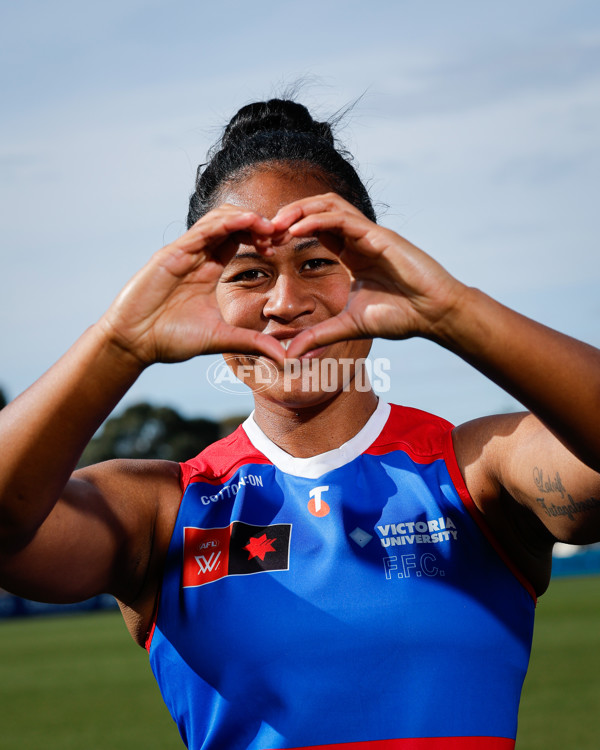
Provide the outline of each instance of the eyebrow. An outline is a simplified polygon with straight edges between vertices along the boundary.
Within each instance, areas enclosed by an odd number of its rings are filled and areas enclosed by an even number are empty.
[[[294,248],[295,253],[304,250],[321,245],[318,239],[313,237],[314,238],[307,238],[298,242]]]
[[[304,251],[304,250],[319,246],[319,240],[315,238],[307,238],[298,242],[294,247],[294,252],[296,253]],[[231,260],[244,259],[260,259],[264,257],[255,251],[245,251],[236,253]]]

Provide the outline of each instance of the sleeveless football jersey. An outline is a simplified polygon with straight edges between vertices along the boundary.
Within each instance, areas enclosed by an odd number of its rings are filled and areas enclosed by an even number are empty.
[[[359,434],[336,450],[310,458],[294,458],[273,444],[250,418],[237,431],[182,466],[183,496],[167,557],[155,623],[147,643],[151,665],[165,701],[190,749],[340,748],[346,750],[509,750],[514,747],[519,699],[530,653],[535,602],[533,591],[494,540],[466,490],[453,453],[450,424],[423,411],[381,404]]]

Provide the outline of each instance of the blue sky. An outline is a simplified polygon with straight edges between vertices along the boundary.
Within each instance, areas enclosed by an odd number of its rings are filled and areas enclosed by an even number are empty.
[[[380,209],[380,220],[432,254],[461,280],[482,289],[527,315],[600,346],[600,269],[596,227],[600,174],[600,9],[596,2],[393,2],[233,2],[207,3],[120,0],[89,4],[60,1],[4,4],[0,12],[0,75],[3,109],[0,125],[0,183],[3,274],[0,280],[0,384],[11,398],[33,381],[100,315],[125,282],[155,250],[182,230],[195,171],[225,121],[242,104],[280,92],[285,85],[305,77],[301,99],[325,117],[362,95],[340,135],[353,153]],[[392,383],[387,399],[432,410],[456,422],[516,406],[512,399],[452,355],[427,342],[377,342],[373,354],[390,358]],[[250,410],[250,397],[221,395],[206,382],[206,371],[214,357],[179,365],[151,367],[127,396],[126,403],[146,399],[176,407],[188,414],[218,417]]]

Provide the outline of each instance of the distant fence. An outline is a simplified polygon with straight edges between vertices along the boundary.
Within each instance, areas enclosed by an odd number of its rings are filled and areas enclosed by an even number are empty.
[[[580,551],[568,556],[553,556],[552,573],[552,577],[595,575],[600,575],[600,548],[596,547]]]
[[[3,592],[0,596],[0,619],[7,618],[37,616],[42,615],[76,613],[110,609],[114,609],[118,607],[115,599],[109,595],[100,595],[86,601],[70,604],[51,604],[32,601]]]

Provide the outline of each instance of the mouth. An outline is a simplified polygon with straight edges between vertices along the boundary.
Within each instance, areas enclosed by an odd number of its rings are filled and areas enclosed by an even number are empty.
[[[302,333],[302,329],[296,329],[293,331],[281,331],[270,334],[279,341],[284,351],[288,351],[291,343],[298,334]],[[299,359],[308,359],[317,358],[323,355],[323,354],[328,348],[328,346],[322,346],[304,353]]]
[[[297,329],[295,330],[281,331],[269,334],[274,338],[278,340],[284,350],[287,351],[292,341],[301,331]],[[265,333],[269,333],[268,331],[264,331]]]

